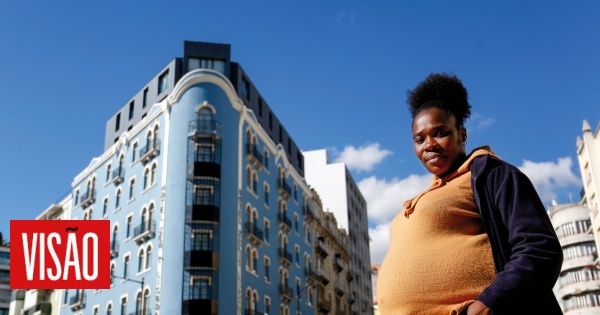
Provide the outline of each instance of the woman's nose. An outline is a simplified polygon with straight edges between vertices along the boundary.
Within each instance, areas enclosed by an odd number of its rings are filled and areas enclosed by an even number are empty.
[[[433,137],[426,137],[425,140],[425,145],[424,149],[427,150],[431,150],[435,148],[438,144]]]

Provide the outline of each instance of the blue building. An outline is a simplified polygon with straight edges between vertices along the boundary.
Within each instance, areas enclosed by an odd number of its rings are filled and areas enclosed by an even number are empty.
[[[230,45],[185,41],[183,57],[174,59],[107,121],[104,154],[93,159],[72,183],[72,219],[107,219],[111,221],[111,272],[113,279],[110,290],[69,290],[62,295],[60,314],[314,314],[314,297],[303,290],[312,286],[306,274],[314,255],[310,218],[307,214],[311,200],[311,190],[305,182],[302,153],[260,94],[240,65],[230,60]]]

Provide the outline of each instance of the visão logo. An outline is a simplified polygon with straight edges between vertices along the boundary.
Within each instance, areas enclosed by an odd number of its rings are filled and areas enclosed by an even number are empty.
[[[110,289],[110,220],[10,220],[11,255],[10,282],[10,289]]]

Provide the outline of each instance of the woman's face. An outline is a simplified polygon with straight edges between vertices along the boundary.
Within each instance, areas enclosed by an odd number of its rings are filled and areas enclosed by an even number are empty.
[[[417,114],[413,121],[412,128],[415,153],[428,171],[440,177],[443,177],[458,168],[463,161],[466,154],[463,142],[466,141],[466,131],[464,127],[456,128],[456,121],[455,116],[437,108],[430,108],[422,111]]]

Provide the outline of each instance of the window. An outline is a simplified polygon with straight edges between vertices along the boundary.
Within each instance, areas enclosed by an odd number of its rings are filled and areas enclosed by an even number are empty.
[[[106,173],[106,182],[110,182],[109,181],[111,178],[111,164],[109,164],[108,166],[107,164]]]
[[[250,85],[249,81],[245,78],[242,78],[241,94],[247,99],[250,99]]]
[[[269,129],[272,130],[273,128],[273,116],[271,112],[269,112]]]
[[[116,195],[115,206],[115,210],[119,209],[120,205],[121,190],[119,189],[118,188]]]
[[[269,282],[270,280],[270,259],[267,257],[265,257],[264,266],[265,264],[264,268],[265,276],[265,280]]]
[[[279,125],[279,143],[283,143],[283,129],[281,125]]]
[[[195,193],[195,201],[194,203],[198,205],[211,205],[212,187],[206,186],[196,186]]]
[[[115,283],[113,283],[114,280],[115,264],[111,264],[110,271],[110,284],[111,286]]]
[[[196,146],[196,160],[194,161],[201,162],[211,162],[213,159],[213,146],[212,144],[204,143],[197,143]]]
[[[152,246],[148,246],[146,250],[145,264],[145,268],[147,269],[151,268],[152,259],[151,261],[152,255]]]
[[[63,304],[67,304],[68,302],[68,290],[64,290],[63,293]]]
[[[134,114],[134,101],[131,101],[129,105],[129,117],[128,117],[130,121],[133,118]]]
[[[260,97],[258,100],[258,113],[260,117],[262,117],[263,107],[263,101]]]
[[[133,216],[128,216],[130,217],[127,217],[126,235],[126,238],[132,237],[131,236]]]
[[[137,142],[133,144],[132,151],[132,163],[136,161],[137,156],[136,156],[137,154],[138,144]]]
[[[193,276],[191,279],[191,293],[192,299],[198,299],[205,300],[210,299],[210,277],[202,276]]]
[[[125,297],[124,296],[121,300],[121,315],[126,315],[127,303],[127,298]]]
[[[143,185],[143,189],[145,190],[149,187],[148,186],[150,179],[150,170],[148,169],[146,169],[144,173]]]
[[[298,201],[296,200],[298,200],[298,188],[296,184],[294,184],[293,189],[294,200]]]
[[[131,201],[134,197],[134,193],[135,179],[133,179],[130,181],[129,198]]]
[[[151,185],[155,185],[156,177],[157,164],[153,164],[151,170],[151,179],[150,177],[151,181]]]
[[[98,315],[99,313],[99,307],[94,307],[93,311],[93,315]]]
[[[300,264],[300,250],[298,246],[299,245],[295,245],[295,253],[296,263],[299,264]]]
[[[146,88],[143,92],[143,97],[142,108],[145,108],[147,106],[148,96],[148,88]]]
[[[265,242],[269,243],[269,235],[270,223],[269,221],[265,219],[264,224],[264,230],[265,228],[264,234],[264,238]]]
[[[166,91],[168,86],[168,80],[167,82],[168,76],[168,70],[159,76],[158,83],[157,95],[159,95]]]
[[[266,148],[264,151],[264,160],[263,158],[264,163],[263,163],[266,170],[270,169],[269,168],[269,152]]]
[[[267,206],[269,205],[269,195],[270,189],[268,185],[266,183],[264,186],[264,201]]]
[[[106,315],[112,315],[112,304],[108,304],[107,308],[107,312]]]
[[[258,176],[256,172],[253,172],[252,179],[252,191],[255,193],[253,194],[257,194],[257,188]]]
[[[125,256],[124,259],[124,265],[123,278],[128,279],[129,277],[129,268],[130,256]]]
[[[225,73],[225,61],[221,60],[209,59],[189,58],[188,61],[188,71],[192,71],[193,70],[202,68],[205,69],[212,69],[217,71],[221,73]]]
[[[108,201],[109,203],[108,197],[104,199],[103,204],[103,217],[107,215],[108,205]]]
[[[118,131],[120,128],[120,119],[121,115],[119,112],[116,117],[115,124],[115,131]]]
[[[145,253],[144,249],[142,249],[139,251],[138,260],[138,272],[142,272],[140,271],[144,270],[144,263]]]
[[[211,231],[199,230],[201,231],[194,231],[192,235],[192,249],[194,250],[198,250],[207,251],[211,250],[211,241],[212,235]]]
[[[75,205],[79,204],[79,190],[76,190],[75,197],[74,205],[75,203]]]
[[[294,228],[296,232],[299,232],[299,226],[298,228],[299,222],[299,216],[296,214],[294,214],[295,221],[294,222]]]

